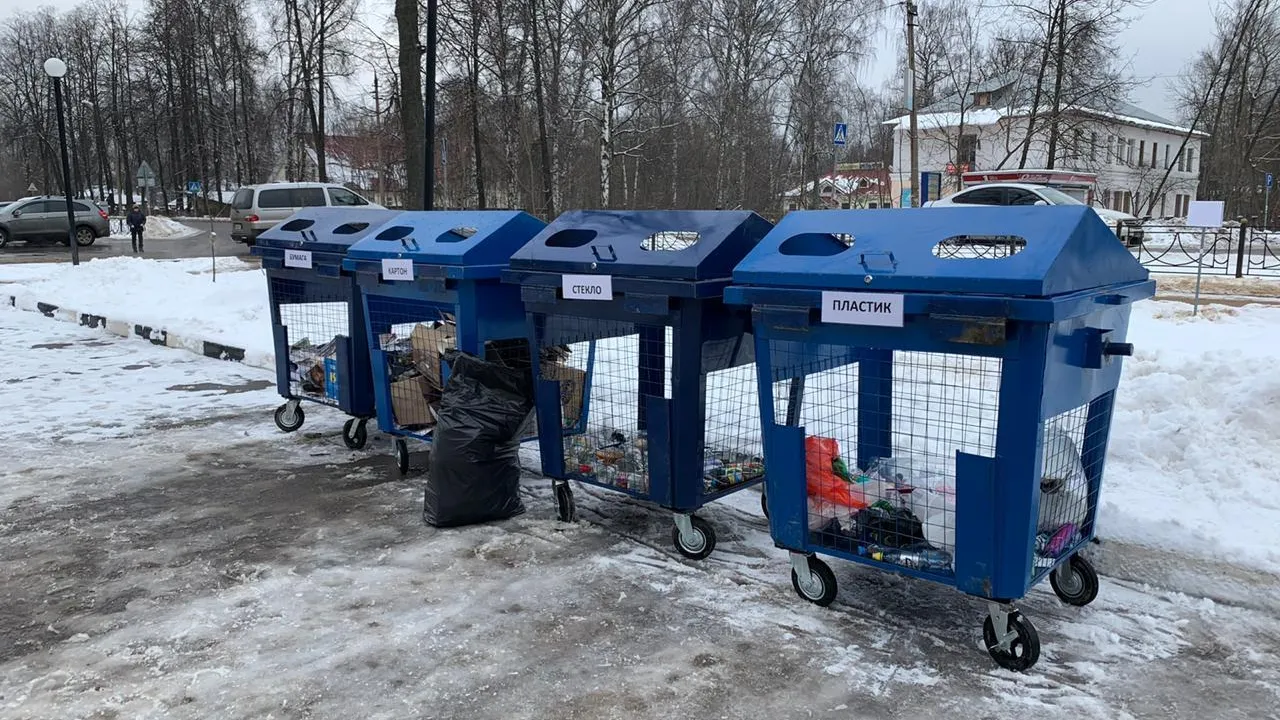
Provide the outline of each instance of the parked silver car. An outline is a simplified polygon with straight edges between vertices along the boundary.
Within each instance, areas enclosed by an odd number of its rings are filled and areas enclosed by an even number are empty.
[[[258,235],[291,216],[304,207],[347,207],[365,209],[385,209],[381,206],[338,184],[311,182],[292,182],[244,186],[237,190],[232,201],[230,215],[232,226],[232,240],[252,245]]]
[[[41,196],[20,199],[0,208],[0,248],[12,241],[50,240],[66,242],[68,237],[66,203],[63,197]],[[110,231],[108,213],[90,200],[76,198],[73,202],[76,243],[81,246],[91,246],[97,239],[109,235]]]

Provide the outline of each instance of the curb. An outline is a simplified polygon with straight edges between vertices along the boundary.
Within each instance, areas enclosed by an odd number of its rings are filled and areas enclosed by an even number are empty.
[[[109,334],[124,338],[137,338],[159,346],[183,350],[209,358],[241,363],[252,367],[275,371],[273,354],[249,353],[243,348],[172,333],[167,330],[130,322],[126,320],[113,320],[101,315],[79,311],[49,303],[35,301],[15,295],[2,295],[0,301],[4,304],[20,310],[39,313],[51,319],[72,323],[91,329],[100,329]]]

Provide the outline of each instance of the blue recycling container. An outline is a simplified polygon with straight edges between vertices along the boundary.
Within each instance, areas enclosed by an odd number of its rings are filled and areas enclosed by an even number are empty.
[[[382,209],[307,207],[260,235],[251,252],[260,258],[268,280],[278,390],[287,401],[275,411],[275,422],[282,431],[291,432],[301,428],[306,417],[300,402],[304,401],[335,407],[352,417],[344,426],[343,437],[349,448],[362,449],[367,439],[366,421],[374,415],[375,403],[368,360],[367,335],[361,295],[353,275],[342,270],[342,262],[352,245],[400,211]]]
[[[1036,629],[1012,604],[1046,576],[1062,601],[1085,606],[1099,589],[1096,571],[1080,552],[1093,535],[1121,357],[1133,353],[1126,339],[1131,305],[1154,294],[1154,282],[1103,222],[1087,206],[791,212],[736,268],[725,300],[752,309],[772,537],[791,554],[793,587],[804,598],[824,606],[836,598],[836,579],[817,553],[944,584],[989,601],[983,636],[993,660],[1009,669],[1026,670],[1040,655]]]
[[[372,232],[350,249],[342,267],[355,276],[362,292],[379,429],[395,437],[393,446],[397,466],[403,475],[409,469],[408,438],[429,442],[435,421],[433,410],[449,374],[442,355],[451,348],[511,364],[529,361],[519,288],[503,284],[499,278],[511,255],[545,227],[545,223],[522,211],[412,211],[403,213]]]
[[[528,317],[528,339],[538,366],[536,390],[542,472],[552,478],[561,520],[577,516],[569,480],[628,494],[674,512],[673,543],[684,556],[700,560],[715,549],[715,530],[694,512],[706,503],[763,482],[758,421],[754,417],[754,376],[746,310],[725,306],[722,296],[733,268],[772,227],[765,219],[746,211],[572,211],[560,216],[513,256],[503,279],[519,287]]]

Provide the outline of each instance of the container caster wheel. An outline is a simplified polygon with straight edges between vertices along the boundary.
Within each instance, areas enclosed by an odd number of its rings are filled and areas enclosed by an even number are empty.
[[[406,441],[398,438],[394,442],[394,455],[397,468],[401,476],[407,475],[409,468],[409,453]]]
[[[1007,610],[997,604],[989,612],[983,626],[983,640],[991,657],[999,666],[1012,671],[1020,672],[1030,669],[1038,660],[1040,652],[1040,644],[1037,631],[1031,621],[1015,609]],[[997,621],[1007,629],[998,635],[995,629]]]
[[[692,515],[676,515],[676,524],[672,532],[672,540],[678,552],[685,557],[692,560],[700,560],[709,556],[714,550],[716,543],[716,535],[711,525],[704,520]]]
[[[298,401],[290,401],[283,404],[275,410],[274,416],[274,420],[280,430],[287,433],[296,431],[301,428],[305,420],[305,414]]]
[[[833,572],[827,564],[816,557],[793,553],[791,577],[793,588],[800,597],[821,607],[827,607],[835,600],[838,590],[838,585]]]
[[[347,448],[354,450],[359,450],[365,447],[367,439],[367,435],[366,420],[362,419],[351,418],[344,424],[343,431],[343,441]]]
[[[576,505],[572,489],[567,481],[555,481],[553,484],[553,490],[557,506],[558,519],[562,522],[577,522]]]
[[[1097,572],[1089,560],[1077,554],[1072,556],[1068,562],[1060,564],[1050,573],[1050,583],[1053,591],[1064,604],[1080,607],[1090,604],[1097,597],[1099,582]]]

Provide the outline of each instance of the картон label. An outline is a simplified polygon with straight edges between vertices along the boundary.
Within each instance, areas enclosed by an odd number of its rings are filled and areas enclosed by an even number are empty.
[[[612,277],[607,275],[562,275],[562,294],[565,299],[598,300],[613,300]]]
[[[311,251],[286,249],[284,256],[284,266],[292,268],[312,269],[312,255]]]
[[[821,322],[830,323],[890,327],[904,327],[903,295],[826,291],[822,292]]]
[[[394,281],[412,281],[414,277],[413,259],[387,259],[385,258],[381,260],[383,279]]]

